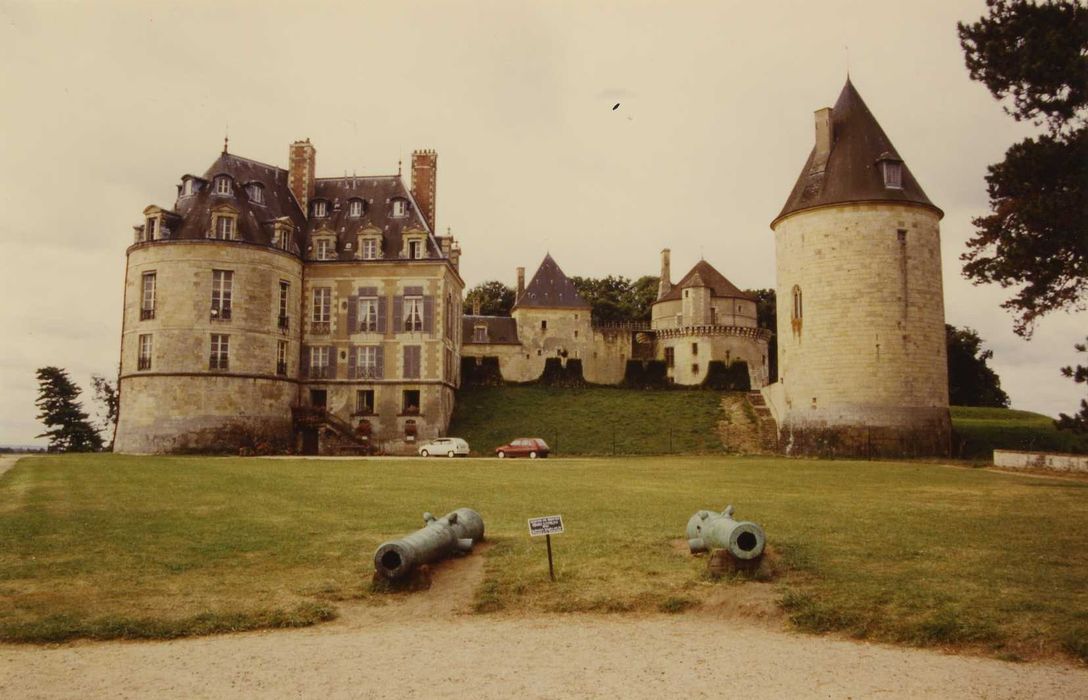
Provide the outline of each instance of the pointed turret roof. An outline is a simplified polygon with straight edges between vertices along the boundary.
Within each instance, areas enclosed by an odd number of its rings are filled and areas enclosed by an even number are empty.
[[[682,295],[682,290],[687,288],[702,287],[709,287],[713,297],[736,298],[755,301],[755,298],[739,289],[705,260],[701,260],[678,282],[674,284],[669,292],[653,303],[680,299]]]
[[[544,259],[522,294],[516,301],[514,307],[581,308],[590,308],[589,304],[579,295],[573,283],[563,272],[550,255],[546,254]]]
[[[935,208],[943,217],[943,212],[930,201],[848,78],[831,112],[831,149],[825,167],[821,170],[816,160],[816,147],[811,153],[783,209],[771,224],[772,228],[784,217],[798,211],[833,204],[860,202],[902,202],[919,204]],[[901,188],[885,187],[879,163],[882,159],[901,162]]]

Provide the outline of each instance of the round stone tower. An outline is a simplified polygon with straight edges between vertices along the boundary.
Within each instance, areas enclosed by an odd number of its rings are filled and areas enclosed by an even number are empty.
[[[292,436],[291,407],[297,400],[302,274],[299,237],[306,221],[288,182],[288,172],[224,152],[203,176],[184,175],[174,209],[148,206],[133,245],[128,249],[120,369],[120,407],[115,446],[117,452],[152,453],[234,449],[264,442],[274,447],[287,446]]]
[[[782,444],[789,453],[899,456],[948,454],[950,438],[939,222],[944,213],[932,204],[848,79],[834,107],[816,111],[816,144],[784,208],[771,225],[776,240],[779,381],[765,392],[778,419]]]

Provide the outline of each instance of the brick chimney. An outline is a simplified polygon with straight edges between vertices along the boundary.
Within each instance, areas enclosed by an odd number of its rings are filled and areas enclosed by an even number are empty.
[[[833,141],[832,124],[832,108],[824,108],[814,112],[815,122],[815,148],[812,169],[815,173],[825,171]]]
[[[297,141],[291,144],[289,151],[288,180],[288,186],[302,209],[304,216],[308,216],[308,205],[314,194],[315,180],[315,159],[316,151],[307,138],[305,141]]]
[[[477,316],[481,315],[481,301],[478,296],[474,296],[472,300],[472,315]]]
[[[412,195],[431,231],[435,232],[437,155],[434,150],[425,149],[413,151],[412,156],[411,189]]]
[[[662,298],[670,292],[672,287],[671,282],[670,259],[671,250],[666,248],[661,251],[661,271],[659,281],[659,286],[658,299]]]
[[[516,274],[517,279],[516,288],[516,292],[515,301],[519,300],[524,292],[525,286],[525,267],[516,267]]]

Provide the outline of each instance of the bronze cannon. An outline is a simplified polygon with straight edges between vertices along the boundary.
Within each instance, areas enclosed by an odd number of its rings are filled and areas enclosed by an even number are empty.
[[[767,539],[762,528],[753,522],[734,520],[732,516],[734,511],[733,506],[729,505],[720,513],[704,510],[698,511],[688,522],[686,533],[691,554],[706,552],[712,549],[725,549],[738,560],[753,560],[762,555]]]
[[[424,527],[400,539],[384,543],[377,548],[374,557],[375,571],[385,579],[394,580],[407,576],[419,566],[437,561],[458,553],[468,553],[475,543],[484,539],[484,524],[480,515],[472,509],[460,508],[441,518],[436,518],[430,513],[423,513]]]

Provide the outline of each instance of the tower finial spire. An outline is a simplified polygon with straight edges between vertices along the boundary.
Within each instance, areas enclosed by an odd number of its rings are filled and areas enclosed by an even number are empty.
[[[225,125],[224,140],[223,150],[222,152],[225,156],[228,152],[229,140],[229,124]]]

